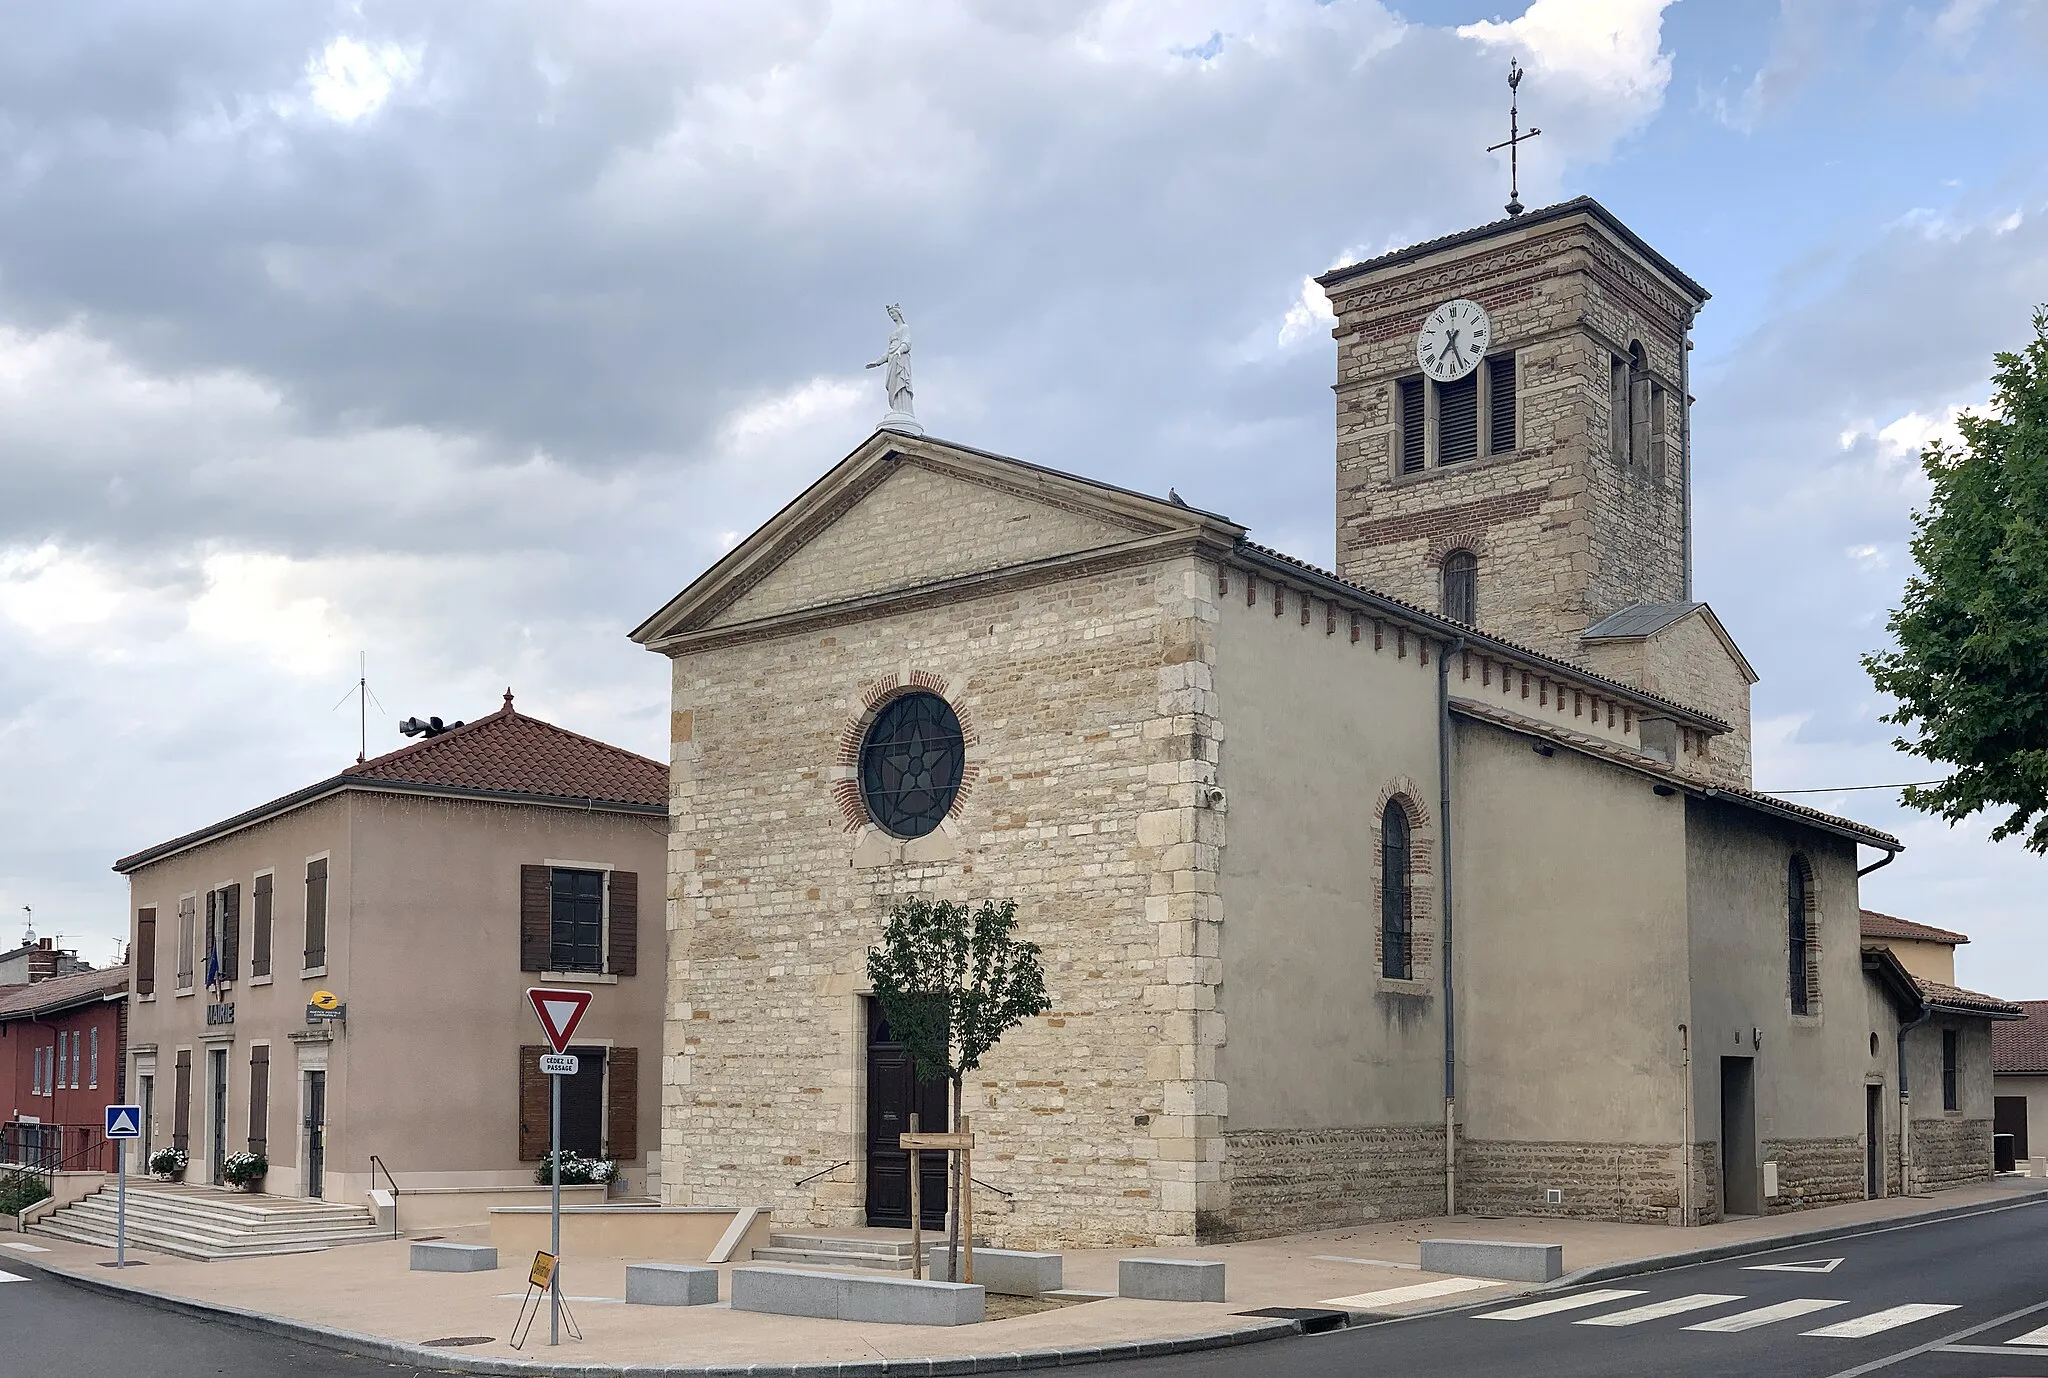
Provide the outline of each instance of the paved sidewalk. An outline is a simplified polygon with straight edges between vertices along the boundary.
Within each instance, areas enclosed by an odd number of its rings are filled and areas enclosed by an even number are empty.
[[[1326,1306],[1340,1298],[1352,1312],[1391,1316],[1485,1301],[1532,1290],[1522,1283],[1473,1283],[1469,1288],[1417,1268],[1420,1240],[1436,1236],[1562,1243],[1568,1275],[1710,1250],[1759,1248],[1819,1231],[1880,1227],[1917,1216],[2012,1204],[2048,1193],[2048,1181],[2010,1178],[1934,1196],[1867,1202],[1690,1229],[1527,1218],[1402,1221],[1252,1242],[1181,1249],[1089,1251],[1067,1254],[1064,1276],[1068,1289],[1114,1292],[1117,1259],[1138,1255],[1223,1260],[1229,1265],[1227,1303],[1165,1303],[1106,1298],[951,1329],[851,1323],[735,1312],[726,1307],[655,1308],[623,1305],[624,1258],[568,1258],[562,1273],[585,1339],[548,1350],[544,1315],[522,1355],[506,1343],[523,1292],[527,1259],[504,1258],[497,1273],[411,1274],[406,1241],[361,1244],[310,1254],[202,1263],[131,1251],[148,1266],[119,1272],[100,1266],[110,1251],[30,1236],[0,1234],[0,1270],[25,1264],[104,1284],[410,1345],[488,1335],[488,1343],[434,1346],[433,1355],[406,1355],[411,1363],[450,1368],[474,1359],[523,1359],[554,1366],[709,1366],[839,1364],[1101,1349],[1104,1357],[1130,1357],[1129,1346],[1194,1340],[1219,1344],[1291,1333],[1291,1327],[1241,1313],[1257,1308]],[[488,1242],[485,1228],[446,1232],[454,1242]]]

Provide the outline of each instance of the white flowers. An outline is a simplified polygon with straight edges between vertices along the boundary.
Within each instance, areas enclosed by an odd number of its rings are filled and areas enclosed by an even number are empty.
[[[563,1185],[608,1184],[618,1176],[617,1162],[583,1157],[570,1149],[561,1153],[561,1181]],[[545,1185],[551,1182],[552,1156],[544,1156],[536,1173],[535,1182]]]

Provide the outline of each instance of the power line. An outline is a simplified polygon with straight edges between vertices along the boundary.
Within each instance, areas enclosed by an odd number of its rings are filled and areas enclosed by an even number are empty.
[[[1824,793],[1901,789],[1911,787],[1926,787],[1948,783],[1944,780],[1930,780],[1917,782],[1794,789],[1764,790],[1760,793],[1779,795]]]

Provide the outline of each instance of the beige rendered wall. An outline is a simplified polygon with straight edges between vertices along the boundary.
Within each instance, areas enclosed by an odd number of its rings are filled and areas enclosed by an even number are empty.
[[[635,976],[574,975],[551,983],[594,991],[594,998],[576,1033],[575,1044],[638,1048],[639,1156],[621,1163],[630,1192],[640,1191],[648,1152],[658,1149],[659,1051],[664,992],[664,931],[656,898],[666,859],[664,818],[403,795],[357,795],[349,929],[354,957],[347,981],[331,986],[348,1005],[349,1076],[329,1091],[349,1108],[349,1133],[330,1147],[330,1170],[367,1176],[367,1155],[376,1151],[402,1186],[509,1185],[530,1181],[536,1164],[519,1161],[518,1048],[546,1042],[523,991],[544,982],[519,967],[519,877],[522,864],[577,863],[640,875],[639,951]]]
[[[1722,1058],[1752,1058],[1758,1164],[1775,1160],[1780,1189],[1777,1199],[1760,1198],[1766,1213],[1862,1198],[1866,1074],[1870,1069],[1871,1010],[1860,958],[1860,910],[1854,845],[1828,834],[1712,800],[1687,799],[1685,810],[1689,841],[1686,868],[1691,924],[1695,1132],[1697,1142],[1720,1144]],[[1795,850],[1812,865],[1817,903],[1808,930],[1818,947],[1818,998],[1808,1016],[1792,1014],[1788,977],[1787,867]]]
[[[1910,1138],[1911,1184],[1914,1191],[1935,1190],[1990,1178],[1993,1168],[1993,1079],[1989,1020],[1941,1014],[1905,1035],[1912,1122]],[[1958,1033],[1958,1107],[1952,1111],[1944,1107],[1942,1067],[1943,1030]]]
[[[1955,986],[1955,953],[1953,945],[1928,941],[1886,938],[1865,938],[1865,942],[1872,946],[1882,946],[1892,951],[1909,973],[1924,979]]]
[[[2048,1076],[2036,1075],[1998,1074],[1994,1078],[1993,1095],[2023,1097],[2028,1101],[2026,1118],[2028,1139],[2026,1156],[2037,1157],[2048,1155]]]
[[[1685,1099],[1680,1031],[1686,1010],[1685,825],[1681,800],[1656,796],[1646,777],[1561,749],[1546,758],[1526,736],[1463,720],[1457,722],[1454,760],[1455,960],[1457,987],[1460,1209],[1509,1214],[1570,1214],[1665,1223],[1678,1208]],[[1562,1192],[1560,1203],[1548,1203],[1548,1188]]]
[[[349,970],[352,946],[348,926],[336,918],[348,911],[352,830],[347,799],[337,795],[147,866],[129,876],[131,942],[138,908],[157,908],[155,995],[130,999],[130,1089],[138,1096],[137,1073],[154,1075],[154,1092],[149,1141],[154,1148],[171,1143],[176,1055],[181,1048],[192,1052],[190,1181],[204,1181],[209,1152],[205,1050],[216,1045],[229,1049],[228,1151],[247,1148],[251,1048],[260,1043],[270,1046],[267,1191],[294,1195],[300,1191],[302,1062],[325,1065],[329,1077],[328,1144],[349,1134],[348,1107],[334,1092],[347,1075],[345,1043],[296,1045],[291,1036],[308,1034],[304,1011],[313,990],[327,988]],[[230,883],[241,885],[242,937],[238,979],[225,994],[236,1008],[233,1025],[207,1026],[206,1009],[214,1000],[204,986],[205,891]],[[329,855],[327,962],[321,974],[303,975],[306,861],[323,853]],[[275,870],[271,978],[253,978],[253,878],[265,869]],[[176,993],[179,898],[195,892],[193,994]],[[330,1151],[329,1170],[342,1166]]]
[[[670,1205],[769,1205],[783,1227],[846,1227],[865,1221],[865,955],[900,897],[1014,898],[1023,936],[1042,945],[1051,1012],[1010,1033],[968,1081],[979,1177],[1016,1194],[1009,1213],[988,1220],[997,1243],[1130,1245],[1195,1237],[1199,1193],[1214,1191],[1221,1094],[1214,1081],[1216,947],[1214,815],[1194,808],[1195,780],[1214,772],[1214,571],[1178,557],[977,594],[971,589],[940,605],[764,639],[744,634],[674,657],[670,1011],[666,1046],[663,1189]],[[943,694],[964,722],[969,782],[951,820],[927,838],[899,846],[863,823],[847,762],[879,703],[913,682]],[[850,1161],[801,1188],[796,1180]]]
[[[1417,637],[1350,635],[1351,616],[1303,593],[1231,568],[1220,604],[1216,688],[1222,745],[1218,779],[1228,796],[1219,878],[1224,913],[1222,1006],[1228,1035],[1217,1062],[1228,1095],[1226,1184],[1231,1196],[1211,1234],[1236,1236],[1425,1213],[1442,1202],[1442,1004],[1437,933],[1435,667]],[[1414,980],[1388,980],[1380,976],[1380,819],[1390,799],[1400,797],[1413,823]]]

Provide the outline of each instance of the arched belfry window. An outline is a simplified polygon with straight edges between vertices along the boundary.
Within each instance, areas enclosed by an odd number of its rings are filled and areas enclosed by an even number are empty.
[[[1381,973],[1391,979],[1410,979],[1412,972],[1412,849],[1410,819],[1400,800],[1392,800],[1384,810],[1381,832]]]
[[[1469,625],[1476,625],[1477,595],[1477,557],[1471,550],[1457,549],[1446,554],[1441,562],[1442,611],[1445,616]]]
[[[938,828],[958,796],[964,775],[964,739],[959,719],[950,705],[936,694],[919,691],[893,697],[881,709],[863,737],[860,751],[859,780],[862,799],[872,820],[885,831],[905,839],[925,836]]]
[[[1796,1015],[1806,1015],[1812,1012],[1814,989],[1815,946],[1812,919],[1814,895],[1811,869],[1805,858],[1795,854],[1789,859],[1787,878],[1788,989],[1791,1012]]]

